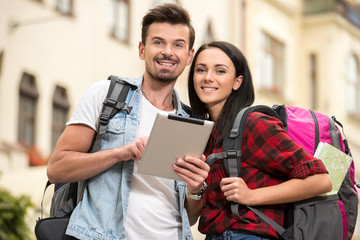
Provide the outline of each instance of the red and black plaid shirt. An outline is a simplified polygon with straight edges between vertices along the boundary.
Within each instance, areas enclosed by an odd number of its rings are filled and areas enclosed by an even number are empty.
[[[275,185],[290,179],[295,178],[303,179],[308,176],[320,173],[328,173],[321,160],[316,159],[291,139],[285,131],[281,122],[276,119],[260,113],[251,113],[246,123],[246,128],[241,149],[242,151],[241,176],[247,184],[250,189],[252,189]],[[208,188],[204,196],[204,206],[202,210],[199,225],[199,231],[205,234],[217,235],[222,233],[228,229],[248,231],[261,236],[278,238],[276,231],[269,225],[244,206],[239,205],[239,213],[242,218],[249,221],[251,223],[246,223],[238,219],[232,214],[230,204],[224,196],[219,183],[221,179],[228,176],[221,160],[217,160],[211,167],[207,180]],[[255,206],[261,211],[282,226],[284,222],[284,204],[277,205]],[[207,147],[205,155],[221,152],[221,149],[213,147],[214,136],[212,136]]]

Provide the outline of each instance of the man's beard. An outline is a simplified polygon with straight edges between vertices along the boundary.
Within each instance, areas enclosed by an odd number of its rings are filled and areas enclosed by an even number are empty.
[[[166,70],[168,69],[163,69],[158,72],[155,72],[155,75],[157,76],[151,76],[155,79],[159,80],[160,82],[169,83],[177,80],[178,76],[175,76],[176,72],[174,69],[174,71]],[[156,57],[154,58],[154,62],[158,62],[162,60],[167,60],[175,62],[177,65],[179,62],[179,60],[178,59],[174,59],[163,57],[164,58]]]
[[[178,76],[174,76],[174,72],[166,70],[162,70],[158,73],[155,74],[157,75],[154,75],[149,72],[149,74],[152,78],[156,79],[161,82],[165,83],[169,83],[175,81],[176,81]]]

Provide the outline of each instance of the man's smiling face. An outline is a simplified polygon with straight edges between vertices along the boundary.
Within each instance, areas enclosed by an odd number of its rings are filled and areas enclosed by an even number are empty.
[[[185,67],[191,63],[193,54],[193,50],[189,50],[189,30],[187,26],[182,24],[177,24],[173,25],[168,23],[158,23],[156,22],[150,25],[145,46],[141,41],[139,45],[139,53],[140,59],[145,60],[145,70],[144,77],[147,78],[147,77],[164,82],[171,82],[176,80],[183,71]]]

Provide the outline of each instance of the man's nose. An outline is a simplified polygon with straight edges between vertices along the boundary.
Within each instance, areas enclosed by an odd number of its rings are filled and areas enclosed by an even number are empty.
[[[169,44],[165,44],[163,48],[161,53],[165,56],[169,56],[173,55],[172,46]]]

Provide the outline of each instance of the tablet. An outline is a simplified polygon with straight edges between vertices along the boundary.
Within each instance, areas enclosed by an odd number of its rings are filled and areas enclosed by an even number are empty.
[[[179,116],[177,115],[163,112],[159,112],[156,117],[146,146],[137,172],[143,174],[144,174],[177,180],[181,180],[175,173],[172,167],[172,165],[178,157],[183,158],[186,154],[200,158],[204,151],[213,127],[214,123],[211,121]]]

